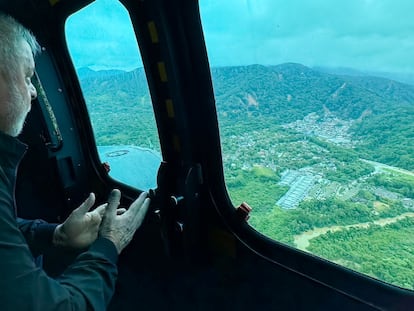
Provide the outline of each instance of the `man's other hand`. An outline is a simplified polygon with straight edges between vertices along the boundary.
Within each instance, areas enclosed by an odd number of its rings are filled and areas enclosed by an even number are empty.
[[[131,205],[128,210],[122,213],[116,212],[120,202],[121,194],[119,190],[112,190],[109,197],[107,207],[106,207],[102,222],[99,232],[101,236],[111,240],[115,245],[119,253],[129,244],[133,237],[135,232],[141,225],[144,219],[150,203],[150,199],[147,197],[147,193],[143,192]]]
[[[53,244],[56,246],[67,247],[77,249],[81,249],[86,248],[92,244],[96,240],[103,215],[107,204],[102,205],[91,211],[89,211],[95,203],[95,196],[92,192],[89,196],[78,208],[74,210],[64,222],[56,227],[53,238]]]

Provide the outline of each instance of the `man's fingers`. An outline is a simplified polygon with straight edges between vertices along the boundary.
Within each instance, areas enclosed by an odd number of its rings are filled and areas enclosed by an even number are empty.
[[[139,217],[140,215],[141,220],[143,220],[147,212],[151,202],[151,199],[150,198],[146,198],[139,212]]]
[[[133,202],[128,210],[128,213],[131,213],[135,215],[141,207],[147,197],[148,194],[146,192],[142,192],[138,198]]]
[[[136,228],[139,228],[143,221],[147,212],[151,201],[150,198],[145,198],[144,201],[134,216],[134,221]]]
[[[109,196],[107,206],[105,210],[105,215],[110,215],[114,216],[116,215],[116,211],[120,203],[121,193],[118,189],[113,189],[115,190],[112,190]]]
[[[93,212],[99,213],[99,214],[102,218],[105,213],[105,210],[108,204],[109,203],[104,203],[106,204],[103,204],[97,207]]]
[[[74,210],[75,213],[84,214],[86,214],[94,204],[95,202],[95,197],[94,193],[90,193],[88,197],[78,208]]]
[[[125,213],[127,210],[124,208],[119,208],[116,210],[117,214],[117,215],[121,215]]]

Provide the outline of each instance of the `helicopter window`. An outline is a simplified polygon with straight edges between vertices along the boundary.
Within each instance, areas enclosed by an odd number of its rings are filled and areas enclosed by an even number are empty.
[[[98,0],[69,17],[66,24],[66,36],[69,50],[77,72],[92,124],[99,155],[102,162],[107,162],[110,167],[109,175],[122,182],[140,189],[145,190],[156,186],[156,175],[161,159],[159,141],[147,82],[131,21],[126,9],[117,0]]]
[[[221,136],[225,177],[229,195],[236,206],[245,200],[253,209],[248,223],[266,236],[394,285],[414,289],[414,59],[411,52],[414,48],[414,20],[409,16],[414,10],[414,2],[385,0],[381,1],[308,1],[253,0],[239,1],[200,0],[200,8],[215,93]]]

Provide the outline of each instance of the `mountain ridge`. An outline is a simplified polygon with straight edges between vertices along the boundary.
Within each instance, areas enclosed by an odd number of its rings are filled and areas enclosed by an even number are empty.
[[[224,126],[235,122],[246,123],[286,125],[299,120],[304,120],[309,114],[315,114],[321,121],[327,118],[337,118],[352,123],[349,130],[353,140],[358,143],[354,148],[365,158],[412,170],[414,169],[414,149],[412,137],[414,137],[414,86],[381,77],[361,76],[346,76],[323,72],[297,63],[286,63],[273,66],[260,65],[217,67],[211,69],[219,121]],[[83,69],[79,74],[85,96],[91,99],[89,104],[99,107],[102,116],[113,108],[112,102],[124,103],[117,109],[136,109],[137,115],[148,116],[152,113],[151,101],[143,67],[130,72],[120,71],[94,71]]]

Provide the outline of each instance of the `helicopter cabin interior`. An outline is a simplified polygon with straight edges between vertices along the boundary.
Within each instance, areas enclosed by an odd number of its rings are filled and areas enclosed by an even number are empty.
[[[414,294],[412,289],[352,269],[341,261],[325,258],[268,235],[252,225],[256,206],[251,197],[265,198],[251,190],[243,199],[229,194],[230,183],[223,168],[226,156],[242,157],[246,150],[225,148],[221,134],[226,132],[227,120],[219,121],[220,116],[229,117],[233,111],[243,135],[235,131],[227,130],[233,141],[240,142],[259,128],[266,127],[256,120],[246,132],[241,124],[256,115],[260,88],[236,100],[247,102],[246,115],[241,116],[236,104],[226,112],[219,111],[218,102],[224,91],[214,84],[213,76],[236,89],[238,83],[223,74],[249,75],[248,70],[266,70],[260,66],[217,69],[210,59],[212,53],[205,44],[209,39],[206,29],[208,22],[203,14],[220,1],[160,0],[31,0],[5,1],[1,0],[0,10],[9,14],[33,31],[43,49],[36,59],[36,75],[33,82],[38,92],[20,139],[30,147],[20,167],[16,193],[19,216],[30,219],[40,218],[52,222],[60,222],[93,191],[99,201],[104,202],[111,189],[118,188],[122,193],[122,205],[127,206],[143,191],[149,191],[152,201],[144,223],[119,259],[119,279],[109,310],[414,310]],[[123,53],[130,48],[126,42],[116,46],[102,43],[111,33],[120,40],[128,30],[114,27],[116,16],[110,9],[102,10],[99,16],[86,10],[96,3],[104,2],[121,7],[134,39],[136,56]],[[254,165],[239,172],[232,183],[249,173],[259,175],[256,187],[265,193],[273,189],[267,178],[273,178],[271,167]],[[77,254],[50,253],[45,256],[45,269],[50,276],[59,275]],[[150,160],[122,159],[136,151],[132,145],[141,146],[146,153],[152,148],[150,183],[143,185],[139,183],[148,172],[141,168]],[[134,71],[128,66],[105,67],[105,54],[116,49],[114,63],[133,57],[140,59],[132,65],[141,69]],[[96,33],[101,26],[108,26],[100,41],[92,42],[85,34]],[[237,28],[240,22],[228,15],[226,22]],[[77,13],[87,19],[82,26],[75,18]],[[89,52],[91,58],[84,62],[80,52]],[[116,144],[116,136],[122,140],[121,147],[108,148]],[[99,57],[99,51],[104,52],[99,64],[91,62]],[[129,92],[139,95],[143,102],[138,102]],[[220,50],[233,50],[230,42]],[[116,176],[131,174],[126,181]],[[132,136],[122,137],[124,128]],[[311,73],[302,68],[302,77]],[[105,128],[96,129],[100,121]]]

